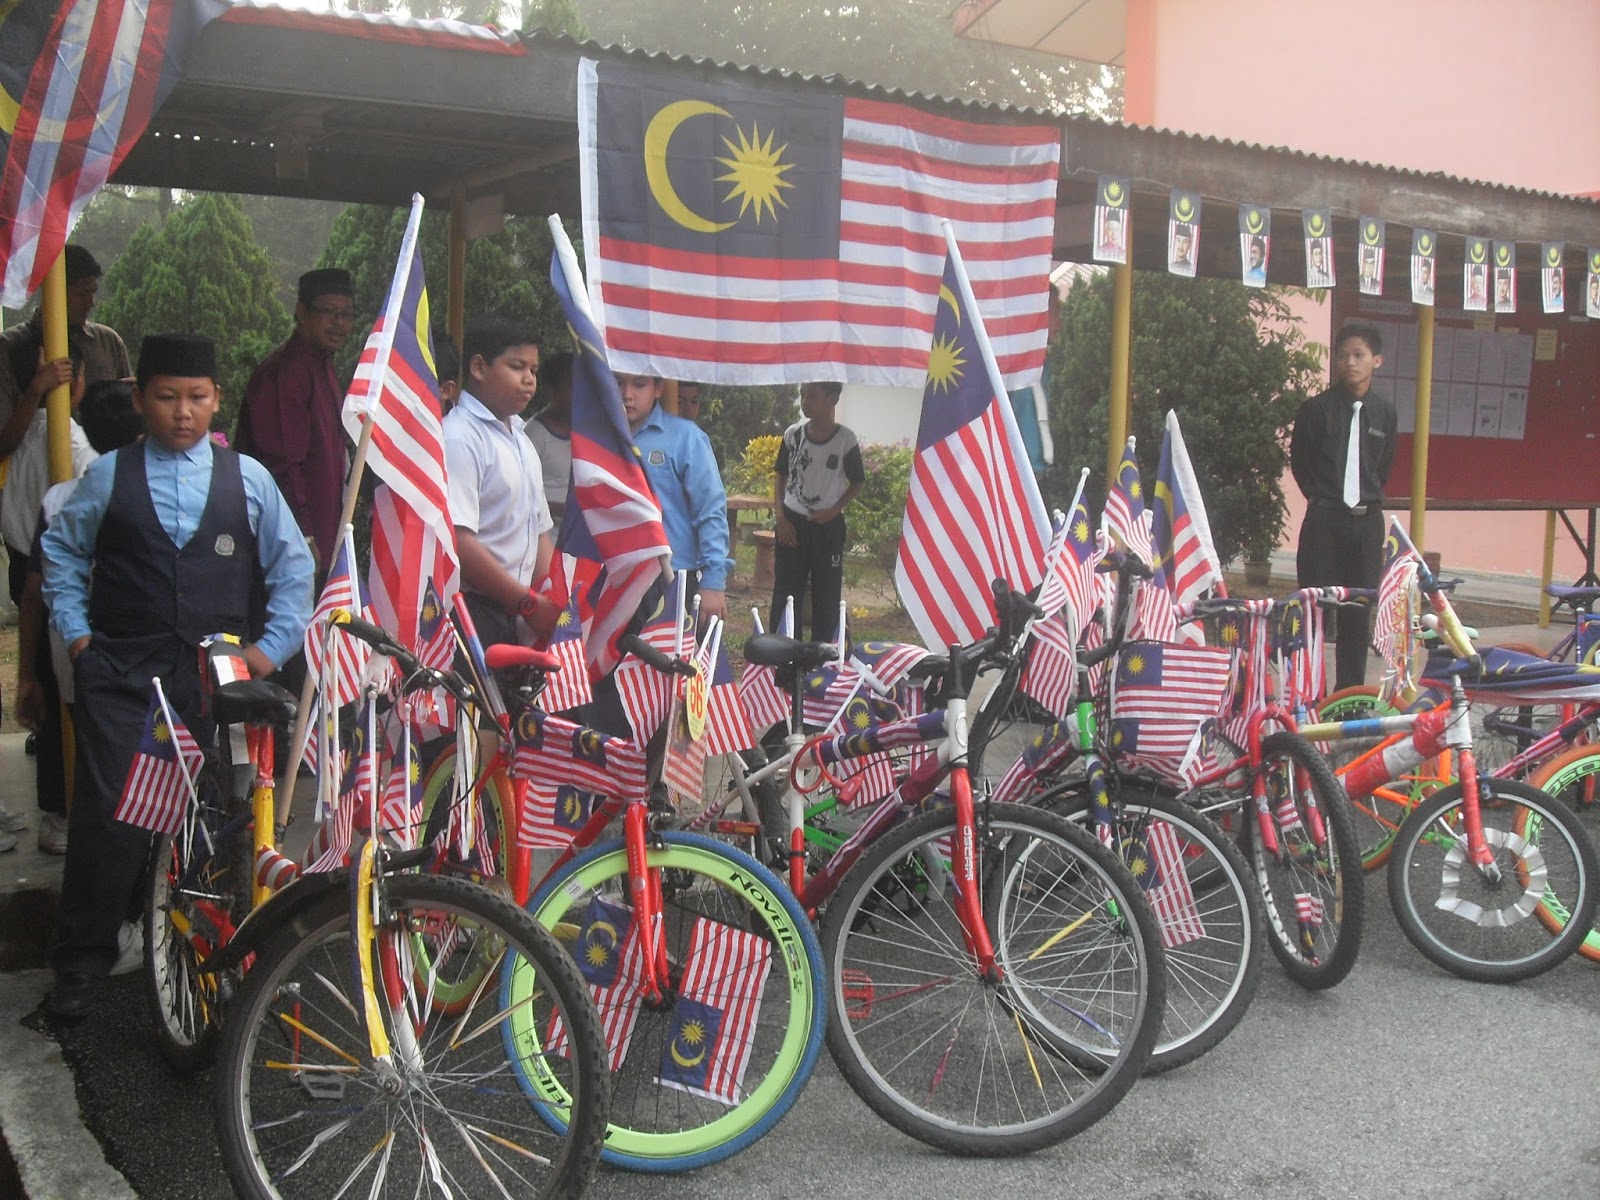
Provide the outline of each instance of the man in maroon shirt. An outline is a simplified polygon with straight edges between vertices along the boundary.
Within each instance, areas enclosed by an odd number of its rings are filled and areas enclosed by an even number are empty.
[[[337,551],[338,523],[346,466],[344,435],[339,417],[343,393],[331,361],[352,333],[355,318],[352,279],[346,270],[332,268],[309,271],[300,277],[293,335],[258,366],[246,388],[234,448],[258,459],[269,469],[312,548],[321,578]]]

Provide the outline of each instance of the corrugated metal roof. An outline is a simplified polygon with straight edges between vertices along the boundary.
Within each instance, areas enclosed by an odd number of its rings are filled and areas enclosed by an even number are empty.
[[[703,57],[604,43],[540,31],[522,35],[529,42],[546,41],[590,53],[650,62],[730,72],[755,78],[846,90],[860,95],[903,100],[994,116],[1062,124],[1069,139],[1073,125],[1084,124],[1115,128],[1139,134],[1177,138],[1193,143],[1285,155],[1294,159],[1338,167],[1382,171],[1403,178],[1427,180],[1437,183],[1485,188],[1534,198],[1599,202],[1592,198],[1518,187],[1508,184],[1455,176],[1442,172],[1427,172],[1380,163],[1322,155],[1289,147],[1247,142],[1167,128],[1105,120],[1089,115],[1076,115],[1060,110],[1009,105],[999,102],[910,91],[834,75],[821,75],[763,66],[740,64]]]

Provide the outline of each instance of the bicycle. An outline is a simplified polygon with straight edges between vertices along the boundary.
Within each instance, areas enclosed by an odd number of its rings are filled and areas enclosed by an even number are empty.
[[[1037,609],[997,579],[994,589],[1001,624],[985,638],[913,667],[943,707],[865,732],[808,738],[799,731],[800,690],[793,690],[789,810],[791,885],[807,910],[822,909],[822,939],[834,995],[828,1046],[847,1081],[868,1106],[899,1130],[939,1148],[966,1154],[1021,1154],[1080,1132],[1113,1108],[1145,1067],[1159,1032],[1165,992],[1162,952],[1153,913],[1125,865],[1084,831],[1052,813],[973,797],[966,698],[981,667],[1008,663]],[[924,751],[909,773],[873,807],[857,830],[808,876],[804,872],[803,793],[811,769],[849,807],[865,784],[862,774],[842,784],[827,774],[830,766],[912,745]],[[746,662],[797,672],[824,647],[760,634],[745,644]]]
[[[271,726],[293,712],[280,688],[240,681],[215,690],[211,709],[220,724],[244,723],[255,773],[250,814],[229,817],[217,833],[249,821],[263,864],[255,888],[264,898],[236,928],[217,898],[195,895],[192,882],[223,866],[215,858],[240,840],[213,836],[202,815],[176,845],[199,852],[168,880],[184,907],[210,901],[221,918],[210,946],[191,925],[182,938],[196,957],[191,976],[218,999],[232,991],[217,1056],[213,1095],[223,1160],[236,1192],[247,1197],[327,1196],[360,1185],[375,1195],[392,1186],[411,1194],[447,1194],[475,1177],[504,1194],[507,1179],[531,1194],[568,1197],[582,1192],[598,1156],[608,1103],[599,1024],[583,982],[559,943],[514,905],[469,881],[406,874],[434,853],[430,846],[399,854],[367,838],[344,869],[295,877],[275,849],[277,826],[271,767]],[[559,1126],[532,1121],[524,1080],[537,1076],[564,1113]],[[380,646],[404,667],[409,684],[440,682],[387,638]],[[554,1020],[568,1032],[563,1057],[526,1033]],[[438,985],[467,977],[478,980],[463,1004],[443,1002]],[[516,980],[525,1000],[521,1008],[485,1003],[485,997]],[[375,786],[371,793],[367,827],[380,829]],[[218,1006],[210,1006],[207,1039],[214,1038]]]
[[[1118,800],[1094,826],[1102,842],[1145,869],[1151,863],[1151,845],[1161,851],[1166,874],[1137,877],[1156,905],[1168,974],[1167,999],[1160,1031],[1145,1071],[1158,1073],[1192,1060],[1222,1040],[1244,1015],[1258,981],[1261,912],[1239,853],[1212,822],[1138,784],[1119,780]],[[717,832],[746,836],[764,831],[778,861],[789,860],[792,888],[805,889],[805,862],[821,867],[852,835],[837,789],[813,786],[781,788],[779,779],[809,770],[790,771],[807,740],[803,733],[807,669],[834,654],[832,646],[811,645],[783,684],[791,704],[782,752],[769,762],[758,752],[728,758],[729,779],[698,821]],[[1053,781],[1081,756],[1093,778],[1097,736],[1087,679],[1091,667],[1116,653],[1120,638],[1085,657],[1079,665],[1079,708],[1039,735],[991,793],[997,806],[1043,794],[1031,800],[1082,826],[1088,823],[1093,805],[1082,781],[1064,785]],[[1016,691],[1027,657],[1012,656],[974,717],[969,742],[969,776],[986,780],[984,766],[1013,707],[1026,708]],[[871,671],[862,672],[868,715],[891,721],[899,715]],[[1204,899],[1204,914],[1183,905],[1168,910],[1165,901],[1185,888]],[[849,780],[843,785],[852,804],[881,799],[882,795]],[[737,799],[749,820],[724,821],[723,812]],[[792,806],[801,809],[801,829],[792,830],[787,817]],[[875,722],[867,727],[882,742],[886,732]],[[1126,608],[1127,587],[1122,587],[1120,612]],[[898,672],[890,680],[900,693]],[[1039,773],[1053,773],[1040,785]]]
[[[1591,931],[1597,898],[1595,847],[1584,829],[1547,796],[1531,786],[1479,772],[1474,751],[1466,680],[1481,673],[1483,665],[1442,590],[1423,564],[1416,575],[1445,638],[1461,657],[1440,669],[1450,681],[1449,704],[1402,715],[1304,726],[1301,734],[1318,742],[1378,734],[1388,739],[1343,768],[1341,776],[1351,797],[1364,797],[1446,750],[1452,753],[1459,779],[1419,799],[1398,824],[1388,867],[1389,895],[1403,933],[1431,961],[1465,978],[1502,983],[1533,977],[1562,962]],[[1568,916],[1553,939],[1547,927],[1557,908]]]
[[[670,828],[671,815],[650,803],[646,747],[541,712],[536,703],[556,660],[530,647],[480,645],[460,605],[453,612],[474,680],[474,696],[494,745],[465,785],[475,797],[493,796],[512,897],[573,952],[601,1011],[614,1087],[602,1162],[635,1170],[666,1173],[696,1168],[734,1155],[773,1128],[798,1098],[820,1054],[827,1011],[820,947],[804,913],[773,874],[749,855],[710,838]],[[550,776],[569,844],[536,885],[527,869],[534,801]],[[660,671],[681,678],[685,665],[629,634],[622,648]],[[440,801],[457,780],[455,755],[448,750],[433,767],[427,805]],[[541,1118],[560,1122],[537,1078],[524,1083]],[[558,747],[586,747],[591,763],[545,766]],[[723,1033],[737,1034],[737,1052],[725,1063]],[[514,986],[505,997],[514,1004],[522,995]],[[574,773],[582,769],[585,788],[580,794]],[[622,836],[607,836],[619,816]]]

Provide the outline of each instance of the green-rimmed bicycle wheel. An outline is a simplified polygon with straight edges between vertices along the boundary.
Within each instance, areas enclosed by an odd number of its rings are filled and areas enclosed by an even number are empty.
[[[1560,802],[1573,812],[1592,834],[1600,827],[1600,746],[1576,746],[1542,766],[1529,780],[1531,784]],[[1539,917],[1553,933],[1564,927],[1571,915],[1560,896],[1552,894],[1539,909]],[[1577,953],[1592,961],[1600,962],[1600,928],[1590,931],[1578,947]]]
[[[766,1133],[789,1109],[810,1076],[821,1047],[827,1008],[819,944],[799,905],[771,872],[740,851],[697,834],[666,832],[652,835],[647,864],[661,886],[669,993],[655,1004],[641,999],[634,966],[641,932],[632,921],[626,847],[619,841],[596,846],[547,880],[527,906],[538,922],[571,945],[595,992],[607,1030],[613,1074],[613,1102],[603,1161],[637,1170],[667,1172],[691,1169],[731,1156]],[[695,975],[699,996],[720,995],[711,1018],[678,1002],[687,975],[710,944],[726,947],[723,967],[700,966]],[[719,1064],[716,1080],[702,1065],[725,1061],[721,1030],[736,1021],[746,1043],[743,1067],[732,1081]],[[740,935],[752,935],[770,951],[764,979],[748,968],[750,942]],[[719,1023],[715,1033],[705,1024],[689,1032],[690,1019]]]

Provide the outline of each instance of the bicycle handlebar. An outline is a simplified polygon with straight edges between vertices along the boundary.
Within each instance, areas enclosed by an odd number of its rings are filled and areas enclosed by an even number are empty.
[[[382,628],[342,608],[335,608],[328,618],[330,624],[369,645],[377,652],[394,659],[400,666],[407,681],[406,691],[419,690],[421,686],[443,687],[464,704],[473,704],[476,699],[472,685],[453,671],[442,671],[425,665]],[[411,680],[421,676],[424,684],[412,684]]]
[[[636,634],[625,634],[618,642],[619,649],[636,657],[661,673],[686,677],[693,675],[695,671],[693,664],[682,659],[672,657],[655,648]]]

